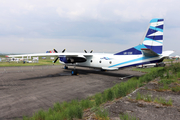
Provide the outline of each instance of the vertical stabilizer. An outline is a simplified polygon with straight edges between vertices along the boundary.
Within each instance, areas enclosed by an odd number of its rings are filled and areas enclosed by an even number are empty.
[[[136,46],[123,51],[119,52],[113,55],[135,55],[142,54],[142,50],[140,49],[145,49],[143,48],[149,49],[158,54],[161,54],[162,53],[163,41],[163,31],[164,19],[152,19],[144,36],[143,35],[143,40],[140,44]]]
[[[144,39],[143,43],[146,48],[150,49],[159,54],[163,53],[162,52],[163,42],[163,31],[164,19],[152,19],[150,22],[149,28],[144,38]]]

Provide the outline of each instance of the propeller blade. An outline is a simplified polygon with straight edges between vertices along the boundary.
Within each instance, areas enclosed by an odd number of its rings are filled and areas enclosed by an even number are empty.
[[[88,51],[84,50],[85,53],[88,53],[86,52]]]
[[[55,48],[54,51],[56,53],[58,53]]]
[[[89,52],[92,53],[94,51],[92,50]]]
[[[66,49],[65,49],[61,52],[64,53]]]
[[[58,59],[58,57],[57,57],[54,62],[55,64]]]

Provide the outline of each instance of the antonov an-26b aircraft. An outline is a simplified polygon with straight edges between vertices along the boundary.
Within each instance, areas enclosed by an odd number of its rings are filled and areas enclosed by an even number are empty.
[[[7,57],[12,57],[33,56],[52,56],[57,57],[54,63],[59,59],[60,63],[64,64],[65,65],[64,69],[68,69],[68,66],[74,66],[74,68],[77,66],[86,67],[97,68],[103,70],[117,70],[121,68],[132,66],[140,65],[142,64],[155,63],[162,62],[164,58],[169,56],[169,55],[173,53],[173,51],[162,51],[163,47],[163,31],[164,19],[152,19],[144,36],[142,41],[143,42],[138,45],[134,47],[127,49],[123,51],[112,54],[98,53],[92,53],[92,51],[88,54],[85,50],[85,53],[68,53],[63,50],[62,53],[58,53],[54,48],[54,53],[43,53],[35,54],[15,55],[10,55]],[[73,75],[77,75],[77,70],[75,69],[70,73]]]

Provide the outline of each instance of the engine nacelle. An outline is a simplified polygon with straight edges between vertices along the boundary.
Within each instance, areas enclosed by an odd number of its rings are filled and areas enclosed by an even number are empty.
[[[78,55],[77,57],[70,57],[68,56],[60,57],[60,61],[64,62],[65,63],[75,63],[86,62],[86,58],[83,56]]]

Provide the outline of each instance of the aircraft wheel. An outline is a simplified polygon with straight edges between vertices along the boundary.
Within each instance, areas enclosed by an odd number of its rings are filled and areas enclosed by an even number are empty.
[[[64,66],[64,69],[68,69],[68,66]]]
[[[107,70],[101,69],[101,71],[105,71]]]
[[[78,75],[78,72],[76,70],[72,70],[71,73],[71,75]]]

